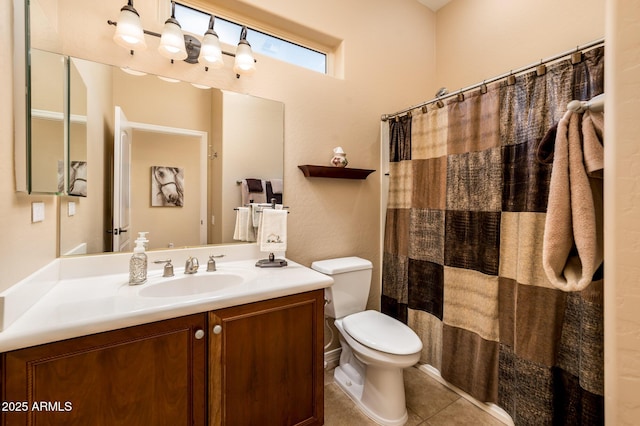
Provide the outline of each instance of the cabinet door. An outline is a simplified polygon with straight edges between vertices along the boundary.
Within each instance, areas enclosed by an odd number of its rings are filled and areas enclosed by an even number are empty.
[[[2,401],[18,403],[11,412],[2,412],[2,424],[9,425],[37,424],[42,425],[203,425],[206,418],[206,349],[206,313],[199,314],[102,333],[5,353],[2,358],[2,370],[3,384]]]
[[[270,425],[275,426],[306,425],[322,425],[324,420],[323,403],[323,290],[310,292],[211,312],[209,317],[210,373],[210,424],[236,426]]]

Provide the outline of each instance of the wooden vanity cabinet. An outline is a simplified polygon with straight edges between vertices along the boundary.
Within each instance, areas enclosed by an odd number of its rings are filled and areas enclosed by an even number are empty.
[[[322,289],[310,292],[209,312],[209,416],[211,425],[247,426],[262,425],[286,426],[295,425],[320,425],[324,423],[323,390],[323,338],[324,294]]]
[[[286,426],[323,424],[323,324],[324,292],[320,290],[81,337],[8,352],[0,355],[0,395],[3,405],[0,417],[2,425],[171,425]]]
[[[23,349],[2,354],[2,396],[3,410],[1,414],[3,425],[100,425],[205,425],[206,421],[206,313],[202,313]]]

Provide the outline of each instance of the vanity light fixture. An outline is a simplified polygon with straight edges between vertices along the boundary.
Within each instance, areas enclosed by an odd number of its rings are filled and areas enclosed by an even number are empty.
[[[222,57],[222,50],[220,44],[219,38],[213,27],[214,23],[215,17],[211,15],[208,28],[203,39],[199,57],[206,65],[206,70],[210,67],[214,69],[222,68],[224,64]]]
[[[256,67],[251,47],[247,40],[247,27],[243,25],[236,54],[223,51],[220,46],[219,38],[213,28],[215,17],[211,15],[209,26],[204,35],[202,42],[193,36],[183,33],[180,25],[175,16],[175,2],[171,1],[172,8],[171,17],[166,20],[162,34],[142,29],[140,22],[140,17],[138,13],[133,7],[133,0],[128,0],[128,4],[122,7],[118,23],[108,19],[107,23],[116,27],[116,32],[113,40],[118,44],[128,49],[133,56],[134,50],[147,48],[142,34],[150,35],[161,39],[158,50],[161,55],[171,60],[183,60],[188,63],[196,64],[201,60],[205,65],[205,72],[210,68],[217,69],[224,67],[222,55],[230,56],[235,58],[233,69],[238,79],[242,75],[250,75],[255,71]]]
[[[146,43],[144,39],[143,28],[142,28],[139,14],[133,6],[133,0],[128,0],[128,4],[122,7],[120,13],[118,20],[119,24],[116,29],[113,39],[117,44],[128,49],[135,50],[135,49],[140,50],[146,49]]]
[[[250,74],[254,72],[256,68],[255,66],[255,62],[250,45],[246,39],[247,35],[247,27],[243,25],[241,32],[240,39],[237,47],[234,65],[234,70],[237,75],[244,74]]]
[[[158,49],[159,53],[165,57],[172,60],[185,60],[188,56],[185,41],[185,37],[179,23],[175,18],[175,2],[171,1],[172,9],[171,17],[166,20],[164,26],[161,36],[160,43]]]

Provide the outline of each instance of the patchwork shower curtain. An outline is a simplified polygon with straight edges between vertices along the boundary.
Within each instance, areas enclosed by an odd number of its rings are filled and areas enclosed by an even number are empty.
[[[507,411],[518,425],[603,424],[603,293],[602,268],[596,273],[591,284],[581,292],[567,293],[552,287],[542,267],[542,249],[552,164],[540,142],[558,124],[572,99],[587,100],[603,92],[604,47],[585,52],[579,64],[566,60],[548,66],[545,75],[538,76],[535,71],[517,77],[515,84],[500,82],[448,101],[445,106],[392,119],[389,123],[390,155],[390,176],[384,247],[382,311],[407,323],[422,339],[424,346],[421,361],[439,369],[444,379],[482,401],[495,403]]]

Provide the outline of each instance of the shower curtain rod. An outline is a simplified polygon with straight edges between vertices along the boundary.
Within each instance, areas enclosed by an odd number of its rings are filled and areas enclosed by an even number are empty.
[[[604,38],[602,38],[591,42],[548,58],[544,59],[540,61],[500,75],[461,89],[456,91],[407,108],[391,114],[383,114],[380,119],[385,122],[391,118],[400,116],[413,110],[427,106],[429,104],[443,100],[483,86],[494,82],[535,68],[541,65],[544,65],[581,51],[604,44]]]

